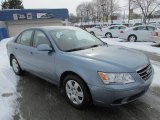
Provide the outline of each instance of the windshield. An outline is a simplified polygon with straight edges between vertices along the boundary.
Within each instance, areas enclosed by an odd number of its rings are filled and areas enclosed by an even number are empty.
[[[51,29],[50,34],[52,38],[55,42],[58,48],[63,51],[68,52],[79,50],[87,49],[92,47],[96,47],[100,45],[101,45],[105,44],[97,38],[92,35],[89,33],[85,31],[81,30],[77,30],[63,29],[59,29],[57,30],[52,30]]]

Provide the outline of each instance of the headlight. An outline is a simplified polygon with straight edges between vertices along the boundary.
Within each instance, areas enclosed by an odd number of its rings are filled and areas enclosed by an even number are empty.
[[[135,82],[135,81],[132,76],[128,73],[108,73],[98,72],[99,75],[101,79],[104,83],[105,84],[115,83],[122,84],[132,83]]]

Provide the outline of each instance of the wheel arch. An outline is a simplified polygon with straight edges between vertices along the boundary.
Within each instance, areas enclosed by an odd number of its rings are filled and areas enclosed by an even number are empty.
[[[83,81],[86,86],[90,96],[92,102],[92,97],[89,87],[85,81],[80,75],[75,72],[71,71],[66,71],[62,73],[60,77],[60,81],[59,86],[60,90],[64,91],[63,90],[63,88],[62,90],[63,86],[64,78],[68,76],[69,75],[74,75],[78,77],[82,80],[83,80]]]
[[[105,35],[106,37],[108,33],[109,34],[110,34],[112,38],[112,33],[110,32],[106,32]]]
[[[12,55],[11,53],[9,57],[10,62],[10,66],[12,66],[11,60],[13,56],[14,57],[13,53]]]
[[[130,36],[135,36],[137,41],[137,35],[133,34],[130,34],[128,37],[128,41]]]

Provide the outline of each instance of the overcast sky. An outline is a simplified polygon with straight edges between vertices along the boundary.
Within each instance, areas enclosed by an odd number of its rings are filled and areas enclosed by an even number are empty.
[[[26,9],[43,8],[66,8],[68,9],[70,13],[72,13],[76,14],[76,8],[80,3],[85,2],[89,2],[93,0],[22,0],[23,2],[23,4]],[[119,1],[120,6],[124,6],[126,5],[126,1],[128,0],[116,0]],[[0,0],[0,3],[3,1],[5,0]]]

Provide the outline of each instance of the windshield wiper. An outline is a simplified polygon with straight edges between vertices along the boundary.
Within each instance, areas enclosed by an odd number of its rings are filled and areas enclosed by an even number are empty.
[[[70,52],[74,51],[83,50],[87,48],[86,47],[82,48],[76,48],[64,51],[66,52]]]
[[[81,50],[92,48],[100,46],[103,46],[105,44],[97,44],[99,45],[94,45],[86,47],[79,48],[69,49],[71,50],[67,50],[64,52],[69,52]]]

